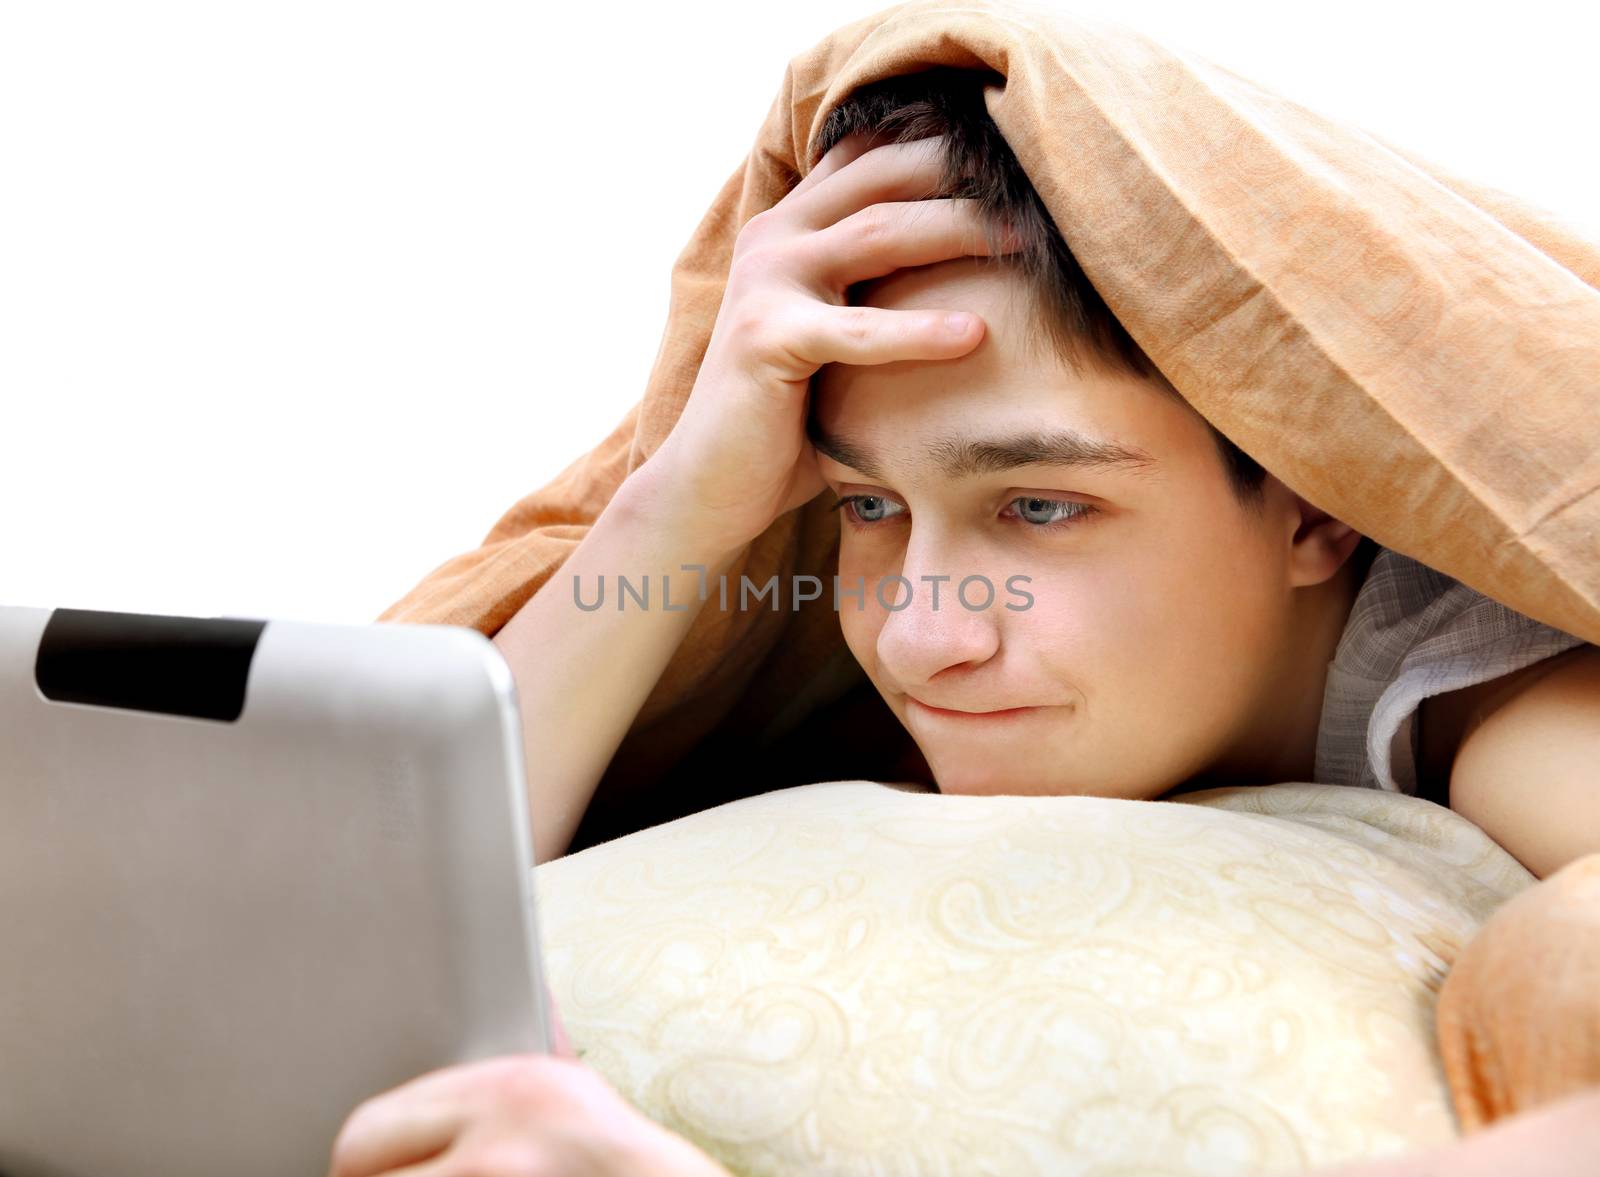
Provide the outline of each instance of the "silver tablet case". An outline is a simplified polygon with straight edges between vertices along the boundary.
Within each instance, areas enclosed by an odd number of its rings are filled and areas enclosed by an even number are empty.
[[[98,614],[166,625],[165,669],[217,668],[171,640],[172,624],[259,627],[243,666],[242,712],[232,721],[45,698],[35,679],[36,659],[51,609],[0,606],[0,1173],[8,1177],[323,1177],[336,1131],[359,1102],[434,1069],[479,1058],[549,1049],[520,728],[513,678],[494,643],[465,626],[353,625]],[[161,643],[123,666],[147,670]]]

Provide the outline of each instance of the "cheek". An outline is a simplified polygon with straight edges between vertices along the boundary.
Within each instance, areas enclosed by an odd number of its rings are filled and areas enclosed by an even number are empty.
[[[874,600],[874,587],[882,573],[861,555],[860,545],[852,545],[846,536],[842,542],[838,566],[839,583],[838,614],[840,628],[846,644],[857,661],[870,676],[875,675],[877,639],[887,614]],[[862,591],[859,600],[854,591],[859,584]]]
[[[1055,679],[1070,682],[1087,693],[1113,688],[1133,669],[1148,662],[1150,648],[1161,646],[1150,627],[1160,616],[1147,599],[1148,590],[1124,570],[1109,564],[1097,564],[1065,571],[1033,572],[1031,582],[1020,583],[1017,588],[1032,595],[1033,602],[1006,620],[1010,640],[1024,640]],[[1026,601],[1008,594],[1004,599],[1020,605]]]
[[[1266,559],[1258,539],[1238,529],[1216,525],[1197,515],[1153,543],[1140,545],[1129,564],[1117,570],[1118,582],[1108,585],[1103,604],[1119,629],[1120,657],[1150,703],[1164,700],[1169,710],[1216,719],[1231,712],[1250,697],[1258,663],[1276,646],[1283,602],[1281,588],[1274,588],[1271,561]]]
[[[1246,536],[1209,524],[1202,510],[1189,517],[1128,527],[1116,545],[1087,546],[1041,568],[1028,588],[1036,597],[1032,608],[1016,617],[1026,622],[1027,640],[1085,692],[1138,716],[1161,714],[1174,723],[1178,715],[1195,715],[1232,702],[1233,682],[1270,631],[1271,600],[1260,574],[1261,560]]]

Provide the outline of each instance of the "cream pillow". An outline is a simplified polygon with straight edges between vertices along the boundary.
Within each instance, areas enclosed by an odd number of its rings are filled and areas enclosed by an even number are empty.
[[[686,1137],[738,1174],[1183,1174],[1298,1173],[1307,1168],[1438,1144],[1458,1136],[1432,1025],[1436,993],[1457,952],[1494,909],[1535,880],[1517,861],[1454,811],[1412,796],[1302,783],[1200,790],[1157,802],[1088,797],[946,796],[904,786],[845,780],[759,794],[595,846],[535,868],[549,984],[582,1058],[650,1117]]]

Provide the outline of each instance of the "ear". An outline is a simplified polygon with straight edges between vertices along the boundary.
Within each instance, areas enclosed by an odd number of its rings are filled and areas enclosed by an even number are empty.
[[[1296,586],[1320,584],[1334,576],[1344,565],[1364,537],[1360,532],[1291,491],[1280,482],[1278,486],[1290,504],[1285,511],[1289,550],[1288,555],[1291,584]]]

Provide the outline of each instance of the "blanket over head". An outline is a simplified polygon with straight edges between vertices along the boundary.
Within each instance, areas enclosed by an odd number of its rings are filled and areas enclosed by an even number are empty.
[[[553,575],[617,489],[663,442],[687,400],[714,325],[736,236],[749,217],[776,204],[817,162],[816,137],[832,107],[863,83],[940,66],[990,71],[984,102],[1089,278],[1138,344],[1201,415],[1297,493],[1381,544],[1413,557],[1538,620],[1600,643],[1600,250],[1541,210],[1508,194],[1452,175],[1422,157],[1272,93],[1238,74],[1116,23],[1005,0],[910,0],[844,26],[792,59],[750,153],[727,179],[672,268],[670,312],[644,393],[605,440],[506,511],[477,548],[443,562],[376,620],[464,625],[492,635]],[[648,785],[660,808],[631,814],[628,830],[743,794],[715,795],[718,764],[773,763],[772,787],[836,777],[891,777],[909,742],[845,648],[831,596],[839,527],[822,496],[775,521],[728,573],[729,584],[813,574],[826,586],[819,599],[794,607],[704,608],[619,748],[573,849],[604,835],[610,800]],[[830,722],[882,744],[884,763],[828,763],[812,722],[834,705]],[[681,787],[659,787],[668,771],[692,762]],[[772,754],[782,738],[813,758]]]

